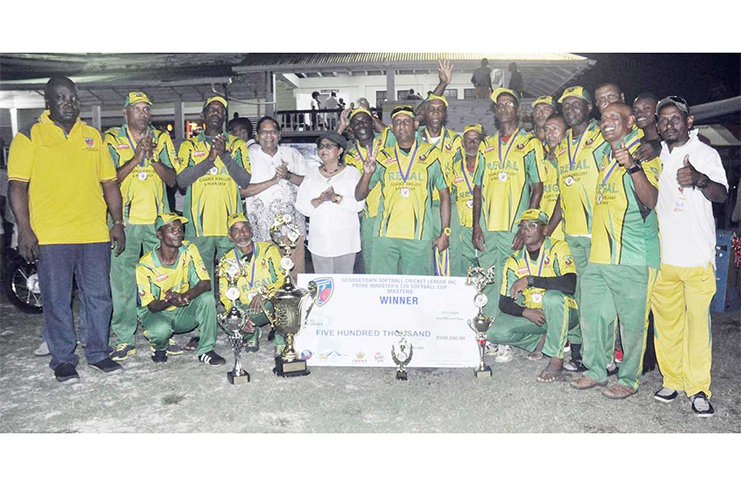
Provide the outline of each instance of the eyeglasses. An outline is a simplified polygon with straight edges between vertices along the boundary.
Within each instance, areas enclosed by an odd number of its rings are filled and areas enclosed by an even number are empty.
[[[496,103],[496,105],[495,105],[497,109],[509,108],[513,108],[517,105],[515,103],[511,101],[506,101],[508,102]]]
[[[340,147],[339,146],[334,144],[328,143],[324,143],[318,146],[319,151],[320,150],[328,150],[337,149]]]

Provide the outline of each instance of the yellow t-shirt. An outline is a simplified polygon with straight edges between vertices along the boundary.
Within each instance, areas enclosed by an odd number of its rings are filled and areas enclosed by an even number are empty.
[[[190,236],[227,236],[227,216],[242,211],[242,201],[237,183],[232,179],[220,157],[217,157],[213,168],[188,187],[183,209],[184,216],[189,220],[185,233]],[[188,167],[192,167],[207,159],[211,146],[203,132],[196,137],[185,141],[180,146],[178,154],[178,163],[175,169],[178,174]],[[225,133],[227,149],[237,165],[251,172],[248,150],[243,140]]]
[[[129,224],[153,224],[158,214],[170,212],[165,185],[153,166],[151,160],[145,160],[130,172],[120,185],[123,203],[123,218]],[[121,127],[112,128],[106,131],[104,141],[109,150],[115,167],[119,169],[133,158],[136,148],[136,143],[130,133],[126,124]],[[154,160],[158,160],[166,166],[174,169],[173,162],[177,157],[173,143],[168,133],[152,128],[156,145],[153,151]]]
[[[49,118],[50,113],[47,109],[31,127],[20,131],[12,141],[8,161],[8,180],[28,182],[29,209],[31,226],[40,244],[74,244],[97,243],[110,241],[107,219],[107,206],[103,197],[101,183],[116,180],[116,173],[109,152],[105,150],[100,132],[78,119],[68,135]]]
[[[570,249],[567,243],[561,240],[556,240],[546,237],[535,261],[531,260],[526,247],[513,253],[507,260],[503,272],[502,286],[500,290],[501,295],[508,296],[512,285],[521,278],[530,275],[542,277],[557,277],[569,274],[576,274],[576,269]],[[547,290],[535,287],[525,287],[522,292],[522,296],[518,298],[518,303],[528,308],[542,308],[542,300]],[[570,308],[577,309],[576,300],[570,296],[566,296],[566,300]]]
[[[590,263],[621,265],[647,266],[658,269],[660,265],[659,251],[658,222],[655,210],[649,209],[638,200],[632,176],[612,158],[612,150],[608,142],[599,161],[599,173],[596,192],[590,256]],[[650,184],[658,189],[662,165],[660,158],[656,157],[642,164],[643,170]],[[625,137],[625,145],[632,155],[638,149],[641,139],[639,132],[635,130]]]
[[[542,143],[536,137],[520,128],[506,142],[500,139],[500,131],[486,139],[479,153],[479,161],[474,181],[476,185],[481,186],[482,202],[483,228],[489,231],[513,231],[517,220],[524,211],[530,207],[531,184],[542,182],[543,176],[539,173],[542,167],[543,151]]]
[[[286,278],[280,267],[281,256],[277,247],[269,242],[253,242],[254,250],[250,261],[244,261],[244,256],[236,247],[225,254],[220,260],[217,269],[225,269],[232,264],[238,265],[245,271],[245,275],[240,276],[237,280],[237,287],[240,291],[239,302],[241,308],[248,307],[251,301],[250,294],[253,288],[267,287],[272,293],[284,284]],[[219,275],[219,283],[220,299],[228,312],[232,306],[232,301],[225,295],[229,286],[227,278]]]
[[[453,166],[463,158],[464,154],[464,148],[461,136],[445,127],[442,127],[440,137],[433,143],[432,138],[425,127],[420,127],[417,131],[417,142],[425,142],[438,149],[441,154],[441,167],[450,191],[451,199],[451,203],[457,203],[457,198],[456,189],[453,183]],[[439,192],[435,189],[433,192],[433,201],[440,201]]]
[[[157,255],[156,248],[143,256],[136,267],[136,278],[137,282],[139,307],[145,307],[154,300],[162,300],[169,289],[179,293],[187,291],[202,281],[210,279],[196,246],[185,239],[179,249],[179,256],[177,262],[172,266],[166,266],[161,263]],[[177,306],[170,306],[165,310],[175,310]]]
[[[378,236],[383,237],[422,240],[431,240],[438,235],[432,235],[432,223],[430,217],[432,205],[432,193],[435,188],[439,190],[447,188],[440,162],[440,151],[426,143],[415,143],[407,155],[397,145],[380,150],[376,160],[376,169],[370,181],[371,191],[377,184],[381,186],[381,198],[379,202],[379,210],[381,217]]]

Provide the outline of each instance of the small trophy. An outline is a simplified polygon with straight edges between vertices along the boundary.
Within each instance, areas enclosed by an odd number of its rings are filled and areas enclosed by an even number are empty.
[[[394,362],[398,367],[396,374],[396,379],[399,380],[407,381],[408,377],[405,367],[409,364],[413,356],[413,345],[409,344],[409,352],[406,351],[407,346],[406,335],[406,330],[401,333],[401,338],[399,342],[399,354],[396,353],[394,345],[392,345],[391,355]]]
[[[486,343],[486,335],[492,323],[493,319],[483,313],[483,307],[487,305],[488,299],[483,292],[487,285],[493,283],[496,279],[494,265],[487,270],[480,267],[469,267],[466,285],[473,286],[476,290],[477,294],[474,298],[474,303],[478,308],[478,313],[472,320],[468,320],[468,325],[476,334],[477,341],[479,346],[480,362],[478,368],[474,369],[476,378],[490,377],[492,374],[491,368],[484,363],[484,355]]]
[[[295,264],[290,257],[290,253],[295,247],[300,234],[296,225],[292,224],[290,215],[278,215],[270,228],[271,239],[280,249],[283,256],[281,260],[281,268],[286,277],[285,282],[282,287],[275,291],[269,291],[267,287],[260,288],[260,294],[264,297],[261,301],[262,308],[271,324],[280,335],[284,337],[286,344],[285,348],[281,354],[275,358],[275,367],[272,371],[279,376],[289,377],[309,375],[305,359],[299,359],[294,346],[295,337],[302,329],[318,297],[318,290],[315,281],[310,281],[306,289],[296,287],[290,273]],[[272,314],[264,305],[265,301],[270,301],[273,307]]]
[[[248,383],[250,380],[250,375],[242,367],[240,357],[241,349],[244,344],[244,338],[242,334],[242,329],[249,317],[239,310],[237,304],[240,294],[237,284],[238,279],[244,272],[236,260],[228,259],[223,259],[219,263],[217,271],[219,277],[226,278],[228,283],[228,287],[225,293],[226,297],[232,301],[232,305],[229,311],[217,315],[217,323],[226,334],[234,352],[235,362],[233,369],[227,373],[227,378],[230,384],[237,384]]]

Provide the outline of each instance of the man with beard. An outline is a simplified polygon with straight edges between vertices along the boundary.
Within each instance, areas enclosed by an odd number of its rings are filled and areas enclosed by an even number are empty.
[[[715,413],[710,402],[712,352],[711,325],[709,307],[716,290],[714,266],[715,258],[716,234],[711,202],[723,203],[727,199],[728,183],[719,154],[697,138],[697,130],[692,130],[693,119],[688,104],[684,99],[672,96],[661,101],[657,107],[658,128],[664,141],[661,157],[665,169],[659,180],[659,197],[656,209],[661,229],[661,264],[659,274],[653,290],[652,307],[655,319],[657,357],[663,377],[663,387],[653,395],[656,400],[666,403],[673,401],[682,390],[691,401],[693,410],[697,417],[709,417]]]
[[[172,212],[158,215],[154,225],[160,244],[140,259],[136,272],[139,300],[138,312],[145,335],[150,342],[152,353],[151,358],[154,363],[164,363],[168,360],[167,347],[173,333],[189,332],[197,327],[200,338],[197,350],[198,360],[214,366],[223,365],[226,361],[213,350],[217,335],[215,302],[211,288],[211,281],[196,246],[192,243],[183,241],[185,232],[184,225],[189,221]]]
[[[412,106],[402,105],[391,111],[392,129],[397,140],[395,146],[382,149],[376,157],[371,157],[365,162],[363,174],[355,189],[356,201],[362,201],[377,184],[381,184],[381,199],[379,205],[378,239],[374,244],[372,267],[374,272],[382,274],[397,274],[400,268],[402,275],[433,275],[433,247],[442,252],[448,248],[450,234],[450,193],[442,171],[439,151],[425,142],[418,142],[414,136],[418,126]],[[442,231],[439,236],[433,233],[433,223],[431,219],[433,188],[440,192],[440,214]]]
[[[515,252],[508,258],[502,271],[503,277],[498,304],[502,313],[495,319],[487,334],[487,340],[493,344],[517,346],[531,352],[535,351],[541,338],[546,335],[542,353],[550,357],[549,363],[536,379],[540,382],[551,382],[559,380],[562,375],[564,347],[568,330],[576,325],[578,317],[573,296],[576,286],[576,269],[567,244],[563,241],[553,240],[545,234],[548,221],[547,215],[538,209],[529,209],[523,213],[518,222],[525,247]]]
[[[227,268],[232,265],[237,265],[243,272],[238,278],[236,288],[238,292],[236,303],[240,310],[249,316],[242,333],[246,343],[246,350],[257,352],[259,348],[260,328],[268,324],[269,320],[264,314],[263,305],[271,311],[272,304],[263,300],[262,296],[255,291],[264,286],[272,291],[281,287],[285,281],[285,275],[281,269],[281,255],[277,247],[272,242],[254,242],[250,223],[242,213],[235,213],[228,218],[229,230],[229,240],[234,243],[234,248],[225,254],[219,262],[219,268]],[[227,312],[232,308],[232,301],[229,297],[229,286],[226,277],[219,276],[220,299]],[[285,346],[284,338],[276,332],[273,342],[277,354],[281,353]]]
[[[498,272],[496,284],[487,287],[488,304],[485,309],[488,314],[494,317],[498,316],[497,293],[502,284],[502,268],[514,249],[519,249],[522,244],[516,223],[526,209],[539,207],[543,189],[541,169],[543,154],[543,145],[533,134],[519,128],[519,98],[511,89],[497,88],[490,97],[495,104],[495,112],[499,125],[499,130],[485,140],[480,152],[478,165],[475,177],[472,230],[473,246],[480,251],[479,260],[484,269],[494,264]],[[508,359],[506,354],[499,359]],[[483,213],[483,223],[480,221]]]
[[[623,103],[611,103],[602,111],[601,131],[607,143],[595,158],[599,163],[589,264],[582,278],[582,301],[580,305],[581,324],[584,342],[584,363],[589,370],[571,384],[574,388],[585,389],[607,385],[607,358],[612,348],[610,328],[615,317],[620,318],[623,353],[623,362],[618,373],[618,382],[604,391],[602,395],[614,399],[622,399],[635,394],[639,386],[652,289],[659,267],[658,223],[654,209],[658,196],[658,181],[662,169],[660,160],[656,158],[641,164],[632,156],[640,143],[639,130],[633,129],[635,118],[631,109]]]
[[[85,354],[89,366],[105,373],[122,372],[121,366],[109,358],[108,337],[112,304],[109,281],[111,249],[116,248],[116,257],[126,249],[121,197],[109,151],[105,150],[100,132],[79,120],[80,104],[76,85],[68,77],[54,76],[47,83],[44,93],[47,108],[33,125],[18,132],[11,145],[8,162],[9,198],[18,229],[19,252],[28,263],[38,261],[38,276],[44,304],[44,334],[52,357],[50,365],[58,382],[79,382],[76,366],[79,359],[74,353],[76,342],[71,304],[73,275],[77,274],[80,287],[84,289],[88,336]],[[106,209],[114,221],[111,230],[106,223]]]
[[[109,129],[105,134],[105,142],[117,171],[117,176],[123,200],[123,214],[127,244],[125,251],[111,262],[110,280],[113,304],[112,330],[116,336],[115,346],[111,358],[116,361],[121,361],[136,353],[135,336],[137,326],[136,283],[136,268],[140,255],[153,249],[158,243],[154,226],[154,222],[158,214],[170,212],[166,187],[176,187],[176,176],[174,166],[177,156],[169,134],[151,127],[151,101],[144,92],[130,92],[125,99],[123,112],[126,122],[123,126]],[[183,350],[172,340],[168,347],[168,355],[180,354]]]

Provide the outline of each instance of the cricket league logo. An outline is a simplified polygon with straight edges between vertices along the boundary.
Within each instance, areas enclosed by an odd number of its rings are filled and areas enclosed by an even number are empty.
[[[334,292],[334,288],[333,279],[329,277],[315,279],[317,286],[318,295],[317,302],[317,306],[321,307],[327,303],[331,298]]]

